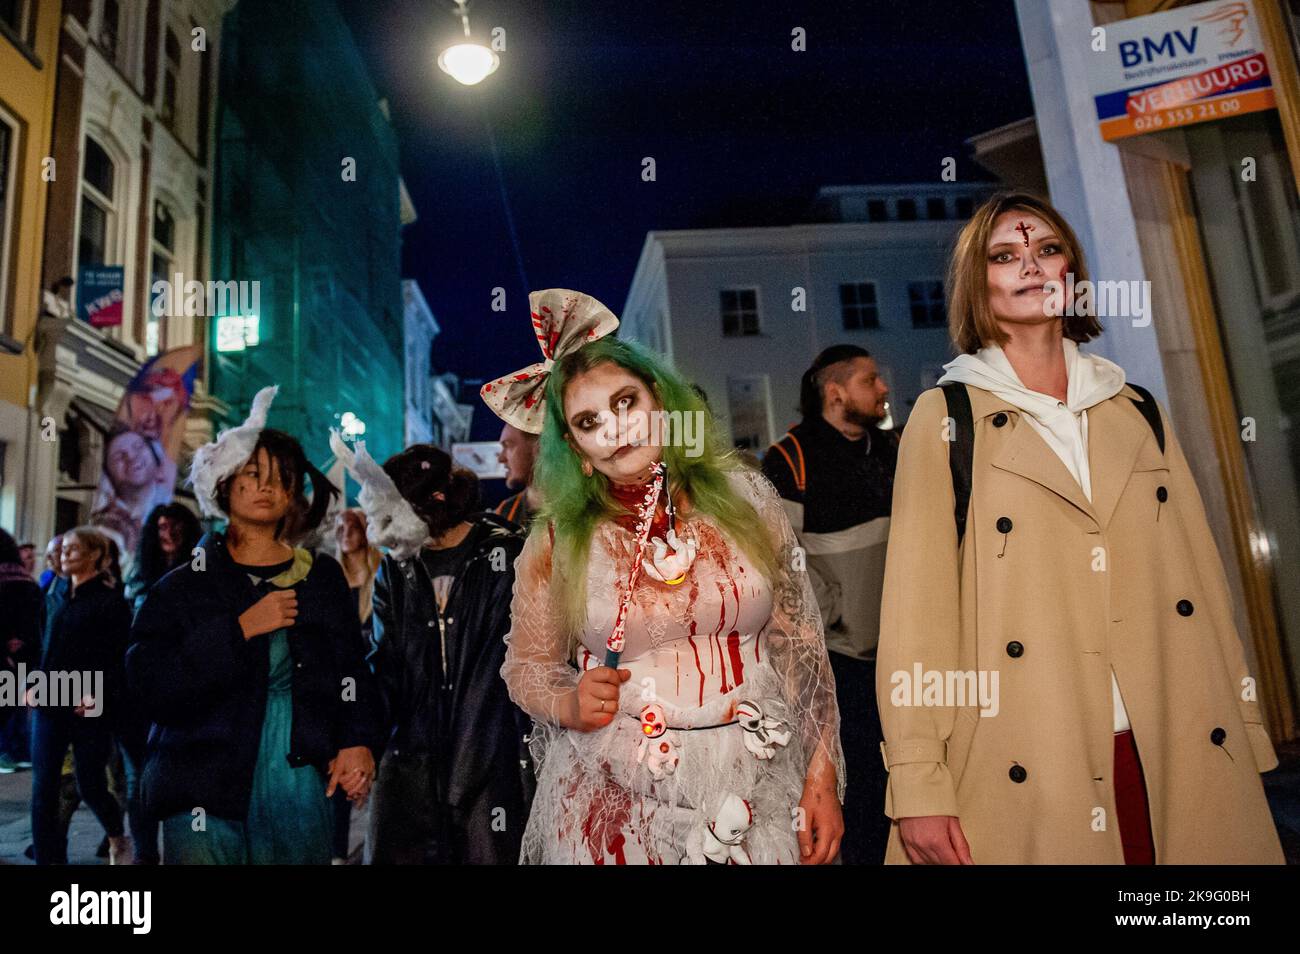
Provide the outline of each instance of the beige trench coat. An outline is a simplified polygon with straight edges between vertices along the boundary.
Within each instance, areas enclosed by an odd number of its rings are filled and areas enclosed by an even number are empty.
[[[907,863],[896,819],[932,815],[957,815],[976,864],[1124,863],[1113,792],[1113,720],[1111,670],[1116,674],[1144,769],[1157,864],[1281,863],[1283,855],[1258,774],[1278,765],[1253,694],[1219,556],[1191,473],[1166,416],[1163,456],[1127,385],[1119,394],[1087,411],[1092,501],[1018,410],[985,390],[969,386],[975,431],[972,489],[965,540],[958,550],[942,390],[932,389],[919,398],[903,434],[896,478],[882,611],[876,682],[889,774],[886,809],[893,823],[886,862]],[[956,693],[972,684],[945,675],[981,671],[997,674],[996,715],[981,716],[979,700]],[[935,687],[935,671],[952,691],[928,697],[911,686],[920,665],[921,683]]]

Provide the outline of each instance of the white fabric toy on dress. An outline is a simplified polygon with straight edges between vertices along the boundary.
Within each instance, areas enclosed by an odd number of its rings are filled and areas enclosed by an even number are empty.
[[[789,731],[785,730],[781,721],[765,714],[759,703],[744,699],[737,706],[736,713],[739,724],[744,731],[745,748],[761,760],[770,759],[775,755],[775,747],[788,745],[791,735]]]
[[[728,793],[724,798],[713,820],[694,829],[687,839],[685,863],[700,865],[708,863],[750,865],[750,859],[743,846],[745,836],[753,824],[753,813],[749,802],[732,793]]]
[[[653,548],[653,555],[643,560],[643,568],[647,575],[658,582],[670,585],[679,585],[684,579],[686,574],[696,557],[698,545],[695,535],[688,530],[685,541],[679,537],[675,528],[670,527],[667,532],[667,541],[660,537],[653,537],[650,542]]]
[[[675,738],[668,728],[663,707],[658,704],[647,704],[641,711],[642,742],[638,748],[637,762],[644,761],[652,776],[658,781],[675,772],[680,761]]]

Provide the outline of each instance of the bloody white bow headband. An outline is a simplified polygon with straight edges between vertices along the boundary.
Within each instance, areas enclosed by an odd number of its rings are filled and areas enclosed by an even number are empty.
[[[566,289],[548,289],[530,293],[529,298],[532,325],[545,359],[483,385],[480,392],[483,399],[499,418],[522,431],[534,434],[541,434],[544,420],[544,391],[551,369],[556,361],[590,341],[606,336],[617,328],[619,321],[601,302],[586,294]]]

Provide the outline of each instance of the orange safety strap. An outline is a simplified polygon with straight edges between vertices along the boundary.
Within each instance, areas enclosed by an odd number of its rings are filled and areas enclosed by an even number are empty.
[[[806,484],[806,473],[805,462],[801,446],[796,436],[789,432],[785,436],[792,440],[799,460],[799,465],[797,469],[793,460],[779,441],[772,446],[779,451],[786,460],[788,465],[795,480],[796,486],[800,493],[804,492]]]

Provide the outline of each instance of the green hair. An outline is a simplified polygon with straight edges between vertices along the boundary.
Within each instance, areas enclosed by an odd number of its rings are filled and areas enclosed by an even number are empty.
[[[701,396],[660,358],[640,345],[607,336],[587,344],[556,362],[545,387],[545,416],[534,477],[543,502],[531,532],[548,533],[547,524],[554,527],[551,598],[558,603],[571,646],[586,622],[586,580],[591,543],[597,524],[629,512],[610,494],[608,478],[598,472],[585,476],[578,453],[565,438],[569,432],[562,399],[568,382],[602,364],[613,363],[639,378],[656,396],[664,412],[695,415],[704,422],[700,454],[691,457],[678,439],[662,448],[674,501],[684,492],[693,511],[707,516],[728,535],[769,579],[775,573],[777,557],[772,540],[753,506],[734,490],[727,474],[748,468],[735,452],[723,449],[713,417]]]

